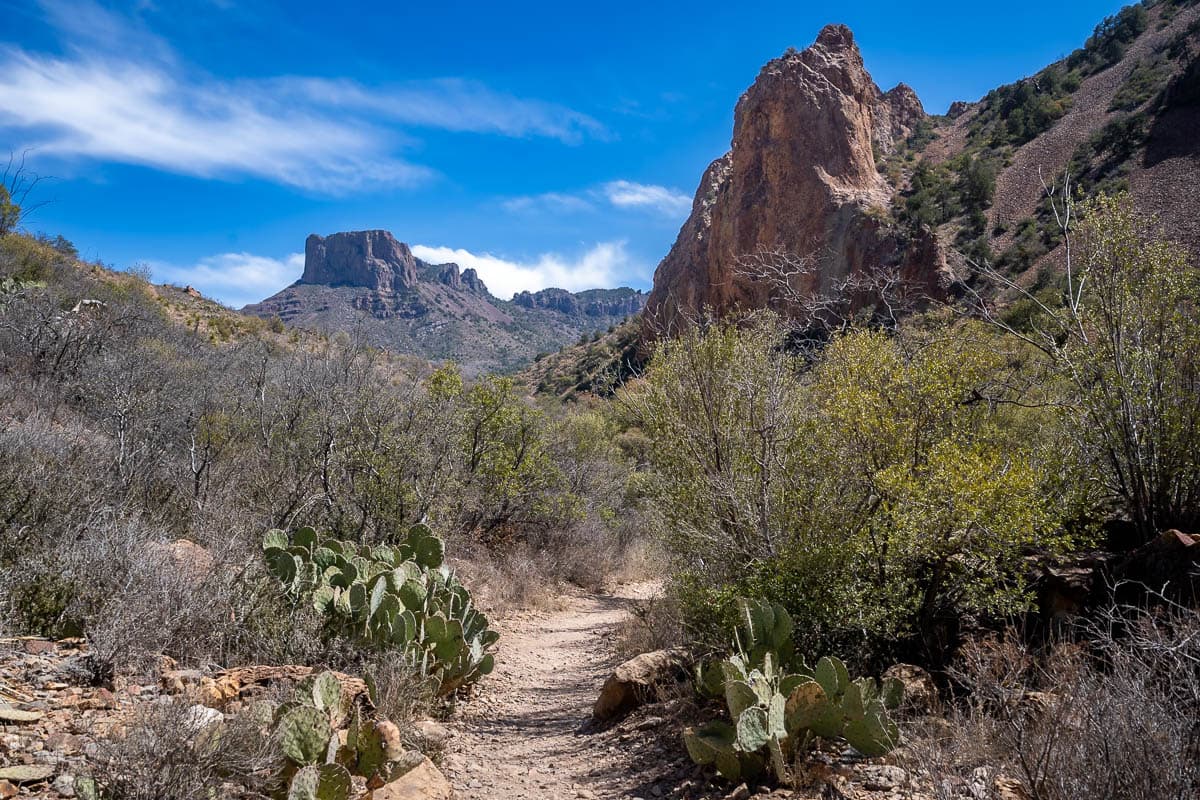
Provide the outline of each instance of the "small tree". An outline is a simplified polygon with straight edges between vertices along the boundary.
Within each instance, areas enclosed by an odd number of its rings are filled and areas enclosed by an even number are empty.
[[[979,267],[983,274],[1024,299],[1035,310],[1020,332],[1005,322],[994,307],[977,295],[977,308],[984,318],[1037,348],[1069,390],[1062,406],[1071,435],[1087,462],[1100,468],[1095,478],[1131,521],[1143,541],[1170,527],[1194,528],[1200,521],[1200,290],[1200,270],[1179,246],[1152,235],[1156,221],[1138,215],[1128,195],[1097,197],[1085,206],[1078,230],[1079,253],[1074,249],[1076,221],[1068,184],[1060,190],[1048,189],[1064,239],[1065,287],[1061,305],[1045,302],[986,265]]]

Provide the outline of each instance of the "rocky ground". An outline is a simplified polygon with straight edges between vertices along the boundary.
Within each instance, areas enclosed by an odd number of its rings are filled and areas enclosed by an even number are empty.
[[[0,798],[21,797],[75,797],[75,778],[98,742],[137,704],[158,693],[157,688],[130,684],[115,692],[107,688],[87,686],[82,661],[84,653],[80,640],[49,641],[34,638],[0,639]]]
[[[604,724],[593,721],[593,708],[606,679],[618,664],[613,638],[633,601],[654,589],[642,583],[610,595],[568,594],[553,611],[515,613],[499,623],[502,633],[497,670],[451,716],[440,762],[459,800],[592,800],[750,798],[860,798],[864,800],[921,800],[932,795],[915,787],[919,780],[894,764],[856,760],[849,751],[821,753],[807,766],[811,789],[791,790],[731,786],[692,764],[681,746],[680,729],[698,713],[687,690],[667,691],[661,699]],[[207,675],[166,664],[156,685],[117,682],[113,689],[89,686],[82,642],[19,638],[0,640],[0,799],[14,797],[70,798],[76,796],[75,779],[107,733],[124,722],[135,708],[166,694],[183,693],[201,703],[228,707],[264,684],[265,677],[295,679],[308,668],[253,667]],[[984,775],[976,792],[969,784],[942,797],[992,798]],[[445,796],[419,793],[394,795],[412,800]]]

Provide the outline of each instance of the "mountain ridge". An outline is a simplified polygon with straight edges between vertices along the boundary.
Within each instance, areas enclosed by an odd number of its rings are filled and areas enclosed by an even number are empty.
[[[633,288],[593,289],[575,293],[555,288],[517,293],[510,301],[494,297],[476,271],[453,263],[431,264],[416,257],[409,246],[384,229],[310,235],[306,240],[304,272],[296,282],[263,301],[245,306],[243,312],[267,319],[277,317],[290,325],[329,332],[353,331],[370,344],[429,359],[456,361],[468,375],[513,370],[532,362],[537,354],[556,350],[570,342],[619,323],[642,309],[646,294]]]

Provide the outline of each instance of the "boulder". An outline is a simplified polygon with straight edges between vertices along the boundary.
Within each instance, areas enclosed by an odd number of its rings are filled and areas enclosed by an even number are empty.
[[[902,663],[893,665],[886,670],[882,677],[898,679],[904,687],[903,699],[901,709],[906,712],[916,714],[929,714],[938,704],[938,691],[932,677],[928,671],[918,666]]]
[[[449,782],[441,771],[426,757],[422,762],[399,778],[371,791],[368,796],[368,800],[452,800],[453,790]]]
[[[593,709],[593,718],[601,722],[610,721],[625,714],[644,703],[658,699],[663,688],[674,685],[688,677],[688,670],[691,660],[688,652],[680,648],[644,653],[618,666],[605,682]]]

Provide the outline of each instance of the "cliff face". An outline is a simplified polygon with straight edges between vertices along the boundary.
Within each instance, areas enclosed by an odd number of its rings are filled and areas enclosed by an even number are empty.
[[[357,286],[385,292],[400,291],[412,288],[417,282],[417,261],[407,245],[396,240],[389,231],[372,230],[336,233],[325,238],[314,233],[307,238],[305,248],[305,265],[301,283],[337,286]]]
[[[878,172],[874,151],[890,152],[925,116],[915,92],[903,85],[882,94],[867,72],[849,28],[829,25],[804,52],[791,51],[767,64],[736,106],[731,151],[711,164],[703,176],[690,215],[670,252],[657,268],[648,304],[643,335],[650,339],[679,325],[684,318],[707,307],[719,313],[779,304],[778,288],[739,271],[738,260],[762,251],[782,251],[813,260],[815,267],[789,289],[802,293],[827,288],[854,272],[880,264],[899,266],[913,279],[936,285],[938,269],[945,263],[934,240],[911,249],[883,222],[895,191]],[[920,253],[922,261],[914,262],[908,253]]]
[[[599,289],[573,293],[559,288],[550,288],[535,292],[523,291],[514,295],[512,302],[516,305],[531,309],[547,309],[570,315],[584,315],[590,317],[622,317],[639,313],[645,304],[646,295],[640,291],[629,289]]]

